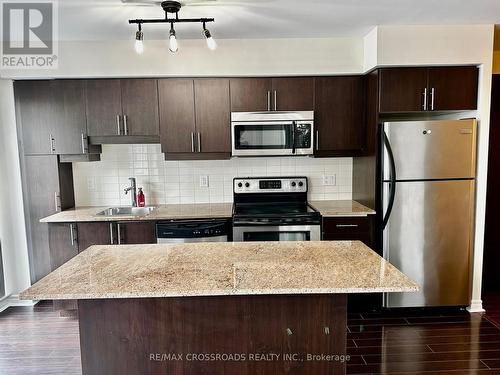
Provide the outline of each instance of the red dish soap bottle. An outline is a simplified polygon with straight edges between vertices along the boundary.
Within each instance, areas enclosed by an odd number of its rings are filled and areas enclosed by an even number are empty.
[[[141,188],[138,189],[137,199],[138,207],[145,207],[145,196]]]

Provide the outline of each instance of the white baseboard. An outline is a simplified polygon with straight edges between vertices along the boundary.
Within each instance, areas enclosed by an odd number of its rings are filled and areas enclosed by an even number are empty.
[[[9,307],[18,306],[34,306],[39,301],[25,300],[21,300],[19,299],[19,295],[15,294],[17,295],[10,295],[0,299],[0,313]]]
[[[470,306],[465,309],[470,313],[478,313],[485,312],[485,310],[482,306],[482,300],[472,300]]]

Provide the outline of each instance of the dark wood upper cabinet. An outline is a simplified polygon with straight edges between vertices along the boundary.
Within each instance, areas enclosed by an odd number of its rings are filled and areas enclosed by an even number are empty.
[[[465,66],[460,67],[437,67],[428,69],[429,89],[430,94],[429,101],[429,109],[437,111],[456,110],[473,110],[477,108],[478,92],[478,81],[479,71],[477,67],[473,66]]]
[[[121,80],[122,100],[123,119],[126,135],[139,136],[153,136],[159,134],[158,94],[157,89],[157,79],[128,79]]]
[[[160,79],[158,83],[160,118],[160,141],[162,145],[162,151],[166,153],[189,153],[195,151],[195,117],[194,94],[194,82],[190,79]]]
[[[158,81],[160,112],[160,141],[162,145],[162,149],[168,159],[184,158],[195,159],[203,159],[210,158],[212,154],[222,158],[230,153],[230,112],[229,79],[165,79]]]
[[[119,240],[119,244],[152,244],[156,242],[155,222],[148,221],[150,222],[121,222],[117,223],[117,233]]]
[[[87,153],[87,128],[85,106],[85,86],[83,81],[77,80],[57,80],[52,82],[53,99],[55,104],[56,112],[54,142],[55,153],[60,154],[83,154]]]
[[[473,110],[477,108],[478,90],[478,68],[473,66],[461,66],[457,67],[405,68],[386,68],[380,69],[380,87],[379,96],[381,113],[462,110]]]
[[[423,111],[427,106],[425,93],[428,87],[427,78],[428,68],[385,68],[380,70],[379,78],[380,80],[380,112],[414,112]]]
[[[365,99],[364,80],[362,76],[350,76],[340,77],[317,77],[315,84],[315,126],[317,133],[315,138],[316,146],[316,155],[321,156],[337,155],[341,153],[355,154],[362,151],[365,144],[365,112],[364,107]]]
[[[46,81],[19,81],[15,83],[15,90],[18,118],[22,135],[23,150],[25,155],[72,154],[82,154],[87,152],[86,141],[87,134],[85,110],[85,89],[82,81],[74,80],[48,80]]]
[[[314,78],[310,77],[293,77],[289,78],[272,78],[272,109],[280,111],[311,111],[314,107]]]
[[[158,136],[159,124],[157,79],[107,79],[103,80],[86,80],[86,105],[89,136],[96,137],[124,135],[129,136]]]
[[[281,111],[300,111],[313,110],[314,102],[314,79],[311,77],[285,77],[281,78],[235,78],[230,80],[231,111],[236,112],[247,112],[270,111],[276,110]]]
[[[52,137],[55,132],[55,120],[56,104],[51,100],[52,94],[52,87],[50,81],[17,81],[14,85],[17,109],[17,117],[22,135],[22,141],[24,154],[34,155],[39,154],[52,154]]]
[[[195,99],[196,131],[199,135],[199,140],[198,151],[202,153],[231,153],[230,114],[229,80],[225,79],[196,79],[194,83]]]
[[[90,80],[86,81],[86,105],[88,133],[89,136],[106,136],[119,135],[122,133],[120,116],[122,111],[121,94],[121,89],[120,80],[116,79],[108,80]]]
[[[272,80],[269,78],[234,78],[230,80],[230,89],[231,111],[236,112],[255,112],[271,110],[271,102]]]

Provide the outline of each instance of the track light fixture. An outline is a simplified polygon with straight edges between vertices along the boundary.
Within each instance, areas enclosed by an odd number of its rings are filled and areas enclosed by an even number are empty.
[[[136,33],[136,38],[134,47],[137,54],[142,54],[144,51],[143,38],[143,34],[141,26],[141,24],[138,24],[138,30]]]
[[[210,22],[214,22],[214,18],[190,18],[182,19],[177,16],[182,6],[178,1],[162,1],[161,6],[165,13],[165,17],[160,19],[137,19],[129,20],[129,24],[138,24],[138,30],[136,33],[135,49],[138,54],[142,54],[144,49],[143,42],[142,24],[151,23],[170,23],[169,42],[169,50],[174,53],[178,51],[178,44],[174,27],[174,23],[202,23],[203,27],[203,34],[206,40],[207,46],[210,50],[214,50],[217,48],[217,44],[211,35],[210,31],[206,27],[206,23]],[[175,17],[169,17],[169,14],[175,14]]]

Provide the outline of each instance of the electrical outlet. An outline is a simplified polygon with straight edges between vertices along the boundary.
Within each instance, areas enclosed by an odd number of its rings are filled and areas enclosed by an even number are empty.
[[[332,175],[323,175],[323,185],[326,186],[335,186],[336,184],[336,175],[334,174]]]
[[[209,176],[207,175],[201,175],[200,178],[199,183],[200,187],[209,187]]]
[[[96,189],[96,184],[95,177],[88,177],[87,180],[87,187],[88,191],[95,191]]]

